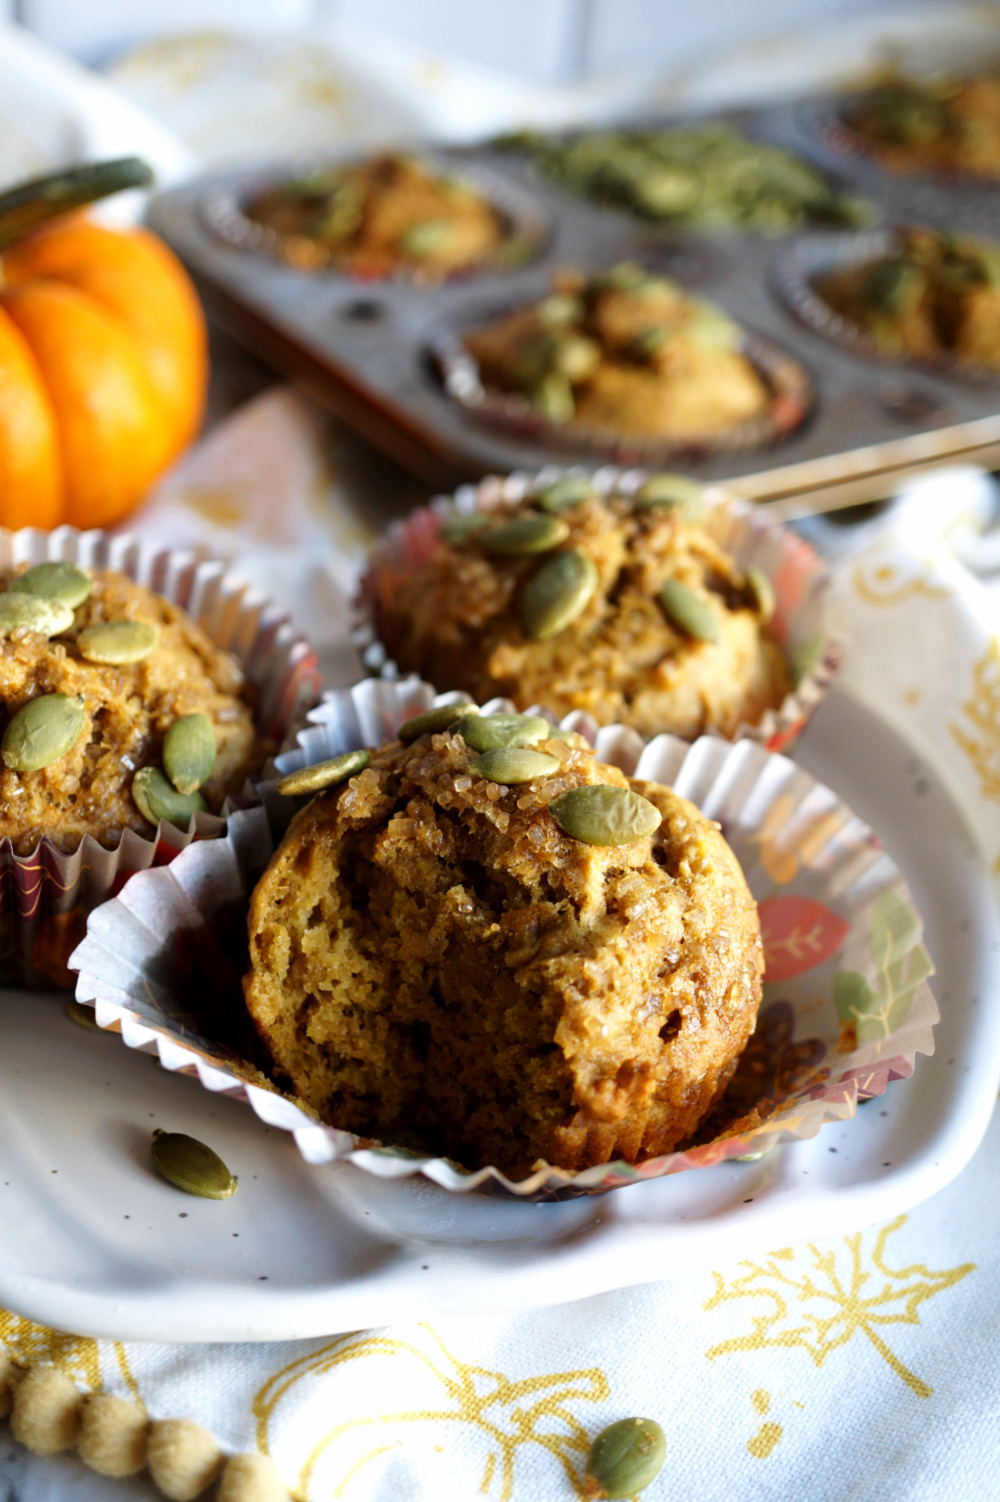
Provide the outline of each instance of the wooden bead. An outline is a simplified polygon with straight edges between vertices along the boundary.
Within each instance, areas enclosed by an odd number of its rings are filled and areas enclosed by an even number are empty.
[[[154,1482],[171,1502],[190,1502],[210,1485],[221,1469],[224,1457],[213,1436],[201,1426],[189,1420],[176,1419],[153,1422],[148,1439],[148,1464]]]
[[[288,1490],[276,1465],[269,1456],[257,1453],[232,1455],[226,1462],[217,1495],[217,1502],[288,1502]]]
[[[72,1448],[77,1441],[83,1399],[71,1380],[54,1366],[39,1366],[28,1372],[15,1389],[11,1425],[15,1438],[36,1454],[49,1455]]]
[[[150,1423],[143,1409],[137,1404],[121,1397],[104,1394],[94,1394],[85,1398],[82,1409],[78,1449],[81,1458],[94,1471],[109,1477],[126,1477],[140,1471],[146,1463],[147,1445]]]

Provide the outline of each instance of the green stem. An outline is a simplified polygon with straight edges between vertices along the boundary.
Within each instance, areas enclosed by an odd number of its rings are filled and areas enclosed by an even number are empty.
[[[153,172],[139,157],[126,157],[105,162],[80,166],[20,184],[0,195],[0,251],[7,249],[53,219],[107,196],[129,188],[149,186],[153,180]]]

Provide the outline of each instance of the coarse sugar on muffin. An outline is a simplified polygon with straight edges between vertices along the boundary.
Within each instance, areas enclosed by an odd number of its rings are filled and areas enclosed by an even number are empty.
[[[326,1122],[365,1136],[408,1143],[521,1178],[541,1160],[570,1171],[621,1158],[633,1163],[668,1152],[689,1136],[724,1088],[754,1026],[761,995],[762,946],[755,902],[718,826],[666,786],[632,780],[598,760],[582,738],[549,731],[534,721],[512,763],[531,779],[511,785],[494,780],[511,758],[476,751],[462,726],[382,746],[362,771],[317,796],[297,814],[253,896],[249,920],[251,970],[243,982],[248,1009],[272,1057],[275,1077]],[[599,787],[598,804],[639,811],[646,831],[620,844],[594,844],[595,827],[570,819],[564,795]]]
[[[260,765],[266,750],[258,740],[242,671],[234,659],[216,646],[183,609],[118,572],[100,570],[91,576],[86,597],[73,607],[71,622],[51,635],[28,624],[4,624],[0,641],[0,701],[5,751],[0,757],[0,838],[9,838],[17,856],[29,854],[45,836],[63,853],[72,853],[86,834],[106,846],[113,846],[126,828],[150,838],[154,829],[133,797],[133,777],[143,769],[160,767],[166,734],[180,718],[195,715],[207,716],[215,743],[215,760],[198,794],[213,811]],[[65,751],[38,769],[22,770],[9,748],[12,722],[28,705],[46,696],[64,696],[82,709],[79,732]],[[122,621],[150,626],[153,645],[134,661],[114,662],[89,660],[84,651],[122,656],[117,644],[91,647],[87,631]],[[18,580],[29,577],[25,567],[0,572],[0,601],[19,593]],[[72,570],[86,581],[85,571]]]
[[[547,492],[445,525],[428,557],[406,570],[374,569],[368,586],[376,633],[402,672],[416,672],[440,690],[464,690],[479,702],[503,695],[522,709],[539,704],[560,718],[574,710],[587,711],[601,724],[624,723],[646,737],[667,731],[692,739],[707,731],[730,737],[781,704],[793,686],[790,668],[768,622],[773,600],[766,580],[754,568],[744,573],[691,514],[699,488],[680,477],[659,476],[646,495],[602,497],[583,485],[576,501],[546,512]],[[501,551],[503,525],[534,516],[551,523],[551,542],[539,551]],[[568,605],[560,620],[532,607],[558,590],[563,574]],[[657,495],[685,504],[652,504]]]

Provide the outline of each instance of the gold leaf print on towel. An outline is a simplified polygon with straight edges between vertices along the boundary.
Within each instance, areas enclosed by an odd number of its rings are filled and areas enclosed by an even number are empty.
[[[709,1360],[736,1352],[775,1348],[803,1348],[819,1368],[833,1351],[848,1344],[857,1335],[863,1335],[902,1381],[920,1397],[929,1397],[934,1389],[901,1362],[881,1332],[892,1324],[920,1325],[919,1306],[974,1271],[973,1262],[937,1272],[919,1263],[895,1269],[886,1262],[888,1240],[908,1219],[902,1214],[877,1232],[851,1235],[825,1250],[813,1244],[770,1252],[762,1262],[746,1261],[740,1265],[748,1270],[729,1280],[714,1272],[715,1292],[703,1307],[711,1311],[730,1301],[749,1299],[770,1304],[767,1312],[753,1316],[751,1332],[719,1343],[705,1352]],[[874,1233],[874,1241],[869,1250],[865,1244]]]
[[[854,588],[864,601],[872,606],[890,608],[904,604],[914,597],[933,598],[948,598],[953,592],[949,587],[931,582],[935,569],[934,559],[919,559],[905,554],[882,551],[862,556],[854,566],[853,575]]]
[[[468,1426],[461,1444],[467,1454],[471,1428],[481,1449],[480,1495],[508,1502],[513,1494],[516,1459],[520,1446],[540,1446],[557,1461],[577,1495],[583,1496],[577,1471],[589,1448],[588,1430],[572,1411],[571,1404],[607,1402],[611,1389],[603,1372],[597,1367],[518,1379],[453,1357],[434,1330],[420,1325],[409,1340],[386,1335],[344,1335],[280,1371],[261,1388],[254,1401],[258,1448],[269,1454],[270,1425],[284,1399],[293,1392],[301,1404],[307,1383],[353,1363],[374,1364],[374,1371],[352,1373],[335,1405],[349,1414],[351,1395],[358,1397],[358,1412],[333,1426],[314,1447],[299,1475],[293,1496],[306,1502],[321,1464],[324,1472],[316,1494],[335,1499],[351,1495],[351,1483],[374,1459],[401,1444],[411,1425],[430,1425],[430,1438],[447,1440],[450,1425]],[[398,1393],[412,1394],[419,1406],[399,1407]],[[385,1411],[372,1408],[372,1393],[382,1396]],[[372,1383],[362,1388],[366,1375]]]
[[[951,723],[948,727],[953,738],[969,759],[978,778],[983,796],[1000,803],[1000,639],[993,637],[983,655],[973,668],[973,696],[960,708],[971,724],[972,732],[960,723]],[[994,868],[1000,871],[1000,855]]]
[[[783,1429],[781,1425],[773,1421],[764,1422],[747,1443],[747,1450],[755,1459],[768,1459],[783,1436]],[[756,1413],[762,1417],[770,1411],[771,1401],[770,1394],[765,1390],[757,1388],[752,1395],[752,1402]]]

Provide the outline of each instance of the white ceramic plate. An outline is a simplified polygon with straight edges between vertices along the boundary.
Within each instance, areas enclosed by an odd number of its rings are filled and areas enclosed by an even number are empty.
[[[759,1250],[884,1219],[934,1193],[960,1171],[982,1137],[995,1099],[1000,1071],[1000,1009],[986,1004],[1000,985],[1000,927],[986,876],[962,818],[912,745],[843,693],[834,691],[816,715],[798,758],[880,831],[926,918],[926,943],[938,966],[935,988],[942,1012],[934,1058],[918,1058],[915,1075],[809,1142],[791,1144],[752,1164],[723,1165],[568,1203],[523,1205],[502,1198],[450,1195],[423,1179],[379,1181],[346,1165],[306,1166],[285,1132],[267,1130],[242,1104],[211,1096],[194,1080],[165,1074],[150,1057],[128,1052],[114,1038],[82,1031],[65,1019],[62,999],[0,993],[0,1303],[44,1323],[95,1336],[185,1341],[295,1338],[393,1322],[545,1305],[682,1272]],[[190,1132],[217,1147],[241,1179],[238,1195],[224,1203],[184,1198],[155,1177],[147,1155],[153,1126]]]

